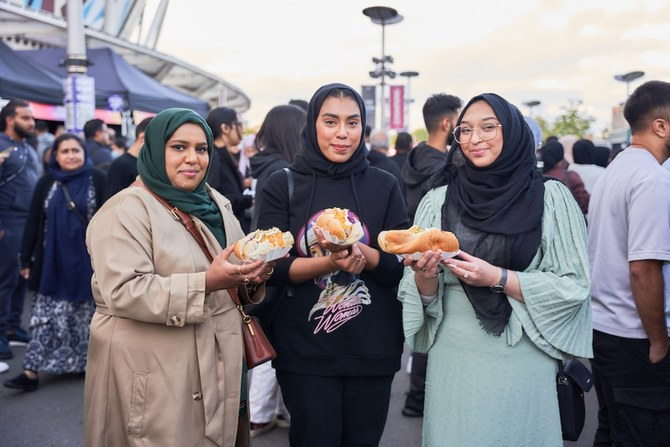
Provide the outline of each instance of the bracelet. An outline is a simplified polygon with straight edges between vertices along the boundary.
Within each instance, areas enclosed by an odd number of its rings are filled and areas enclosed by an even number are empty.
[[[423,295],[419,293],[420,298],[424,307],[425,307],[431,304],[437,298],[438,294],[437,291],[435,294],[431,295]]]

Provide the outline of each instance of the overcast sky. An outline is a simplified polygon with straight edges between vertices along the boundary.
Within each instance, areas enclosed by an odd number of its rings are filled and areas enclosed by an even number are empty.
[[[670,0],[532,0],[516,1],[480,0],[476,2],[452,1],[387,1],[379,3],[344,0],[328,2],[317,0],[244,0],[240,1],[172,0],[166,16],[158,49],[216,74],[242,89],[251,99],[251,109],[242,116],[249,126],[259,125],[270,108],[294,98],[309,99],[317,88],[328,82],[342,82],[360,90],[361,85],[379,83],[367,74],[375,68],[371,58],[381,56],[381,26],[373,24],[362,12],[365,7],[380,5],[394,7],[404,18],[402,22],[386,26],[386,53],[396,61],[389,67],[397,72],[417,71],[421,74],[411,80],[411,95],[415,100],[410,113],[410,129],[422,128],[421,107],[430,94],[442,92],[458,95],[464,102],[475,95],[486,91],[498,93],[528,113],[523,103],[530,100],[542,101],[533,113],[551,121],[571,101],[582,101],[586,112],[597,119],[592,128],[596,135],[611,125],[612,108],[626,98],[626,84],[614,80],[614,75],[640,70],[647,74],[631,84],[631,91],[647,79],[670,80]],[[405,78],[396,78],[392,84],[405,84]]]

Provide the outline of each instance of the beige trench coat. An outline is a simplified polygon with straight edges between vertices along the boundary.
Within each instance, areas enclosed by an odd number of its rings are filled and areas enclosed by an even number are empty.
[[[166,208],[142,188],[132,187],[114,196],[95,214],[88,227],[86,240],[93,267],[92,287],[97,309],[92,321],[85,386],[84,423],[86,447],[151,446],[249,446],[248,418],[239,418],[243,351],[240,316],[226,290],[205,295],[205,275],[209,262],[192,235],[178,222],[172,219]],[[209,193],[221,209],[228,246],[244,235],[227,199],[208,188]],[[212,253],[217,253],[222,249],[207,227],[194,217]],[[264,293],[264,286],[254,297],[254,301]]]

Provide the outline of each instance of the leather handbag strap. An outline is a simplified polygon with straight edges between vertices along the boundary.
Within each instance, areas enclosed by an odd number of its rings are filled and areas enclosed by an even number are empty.
[[[210,262],[210,264],[213,260],[213,257],[206,244],[202,235],[197,229],[193,220],[188,214],[171,205],[168,201],[153,192],[138,178],[131,186],[141,187],[148,191],[151,194],[162,204],[168,209],[171,215],[175,220],[180,222],[195,239]],[[228,288],[227,290],[238,309],[242,314],[242,318],[247,317],[244,313],[243,308],[239,299],[237,292],[234,288]]]
[[[180,210],[176,206],[172,206],[168,201],[156,194],[151,190],[139,178],[130,186],[142,187],[157,199],[162,204],[167,208],[174,220],[180,222],[195,239],[208,259],[211,264],[214,258],[208,248],[201,234],[197,229],[193,220],[188,214]]]

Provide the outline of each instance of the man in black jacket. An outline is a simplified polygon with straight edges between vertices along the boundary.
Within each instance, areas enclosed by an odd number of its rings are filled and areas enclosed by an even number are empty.
[[[110,138],[109,129],[106,123],[100,119],[91,119],[85,123],[84,127],[85,147],[94,167],[107,172],[113,159],[110,146]]]
[[[447,159],[447,152],[453,138],[453,131],[463,102],[456,96],[444,94],[433,94],[425,103],[423,107],[423,115],[428,134],[427,141],[419,143],[410,153],[403,167],[403,178],[405,182],[407,210],[409,217],[413,220],[418,204],[429,189],[429,180],[436,172],[440,171]],[[423,417],[427,355],[422,353],[412,353],[411,361],[410,388],[402,411],[403,415],[410,417]]]
[[[426,102],[423,107],[423,116],[428,135],[427,141],[419,143],[410,153],[402,171],[404,182],[405,180],[407,209],[410,219],[413,219],[415,212],[420,201],[429,189],[429,179],[435,172],[440,171],[447,158],[447,150],[453,136],[453,130],[463,102],[456,96],[444,94],[433,94]]]
[[[206,120],[212,131],[214,139],[214,149],[210,163],[210,170],[207,181],[209,185],[230,200],[233,212],[239,221],[244,232],[248,234],[250,227],[250,218],[246,216],[244,211],[253,205],[253,196],[244,194],[244,181],[238,167],[237,161],[233,156],[229,149],[240,144],[243,136],[243,127],[234,109],[226,107],[217,107],[209,112]]]

